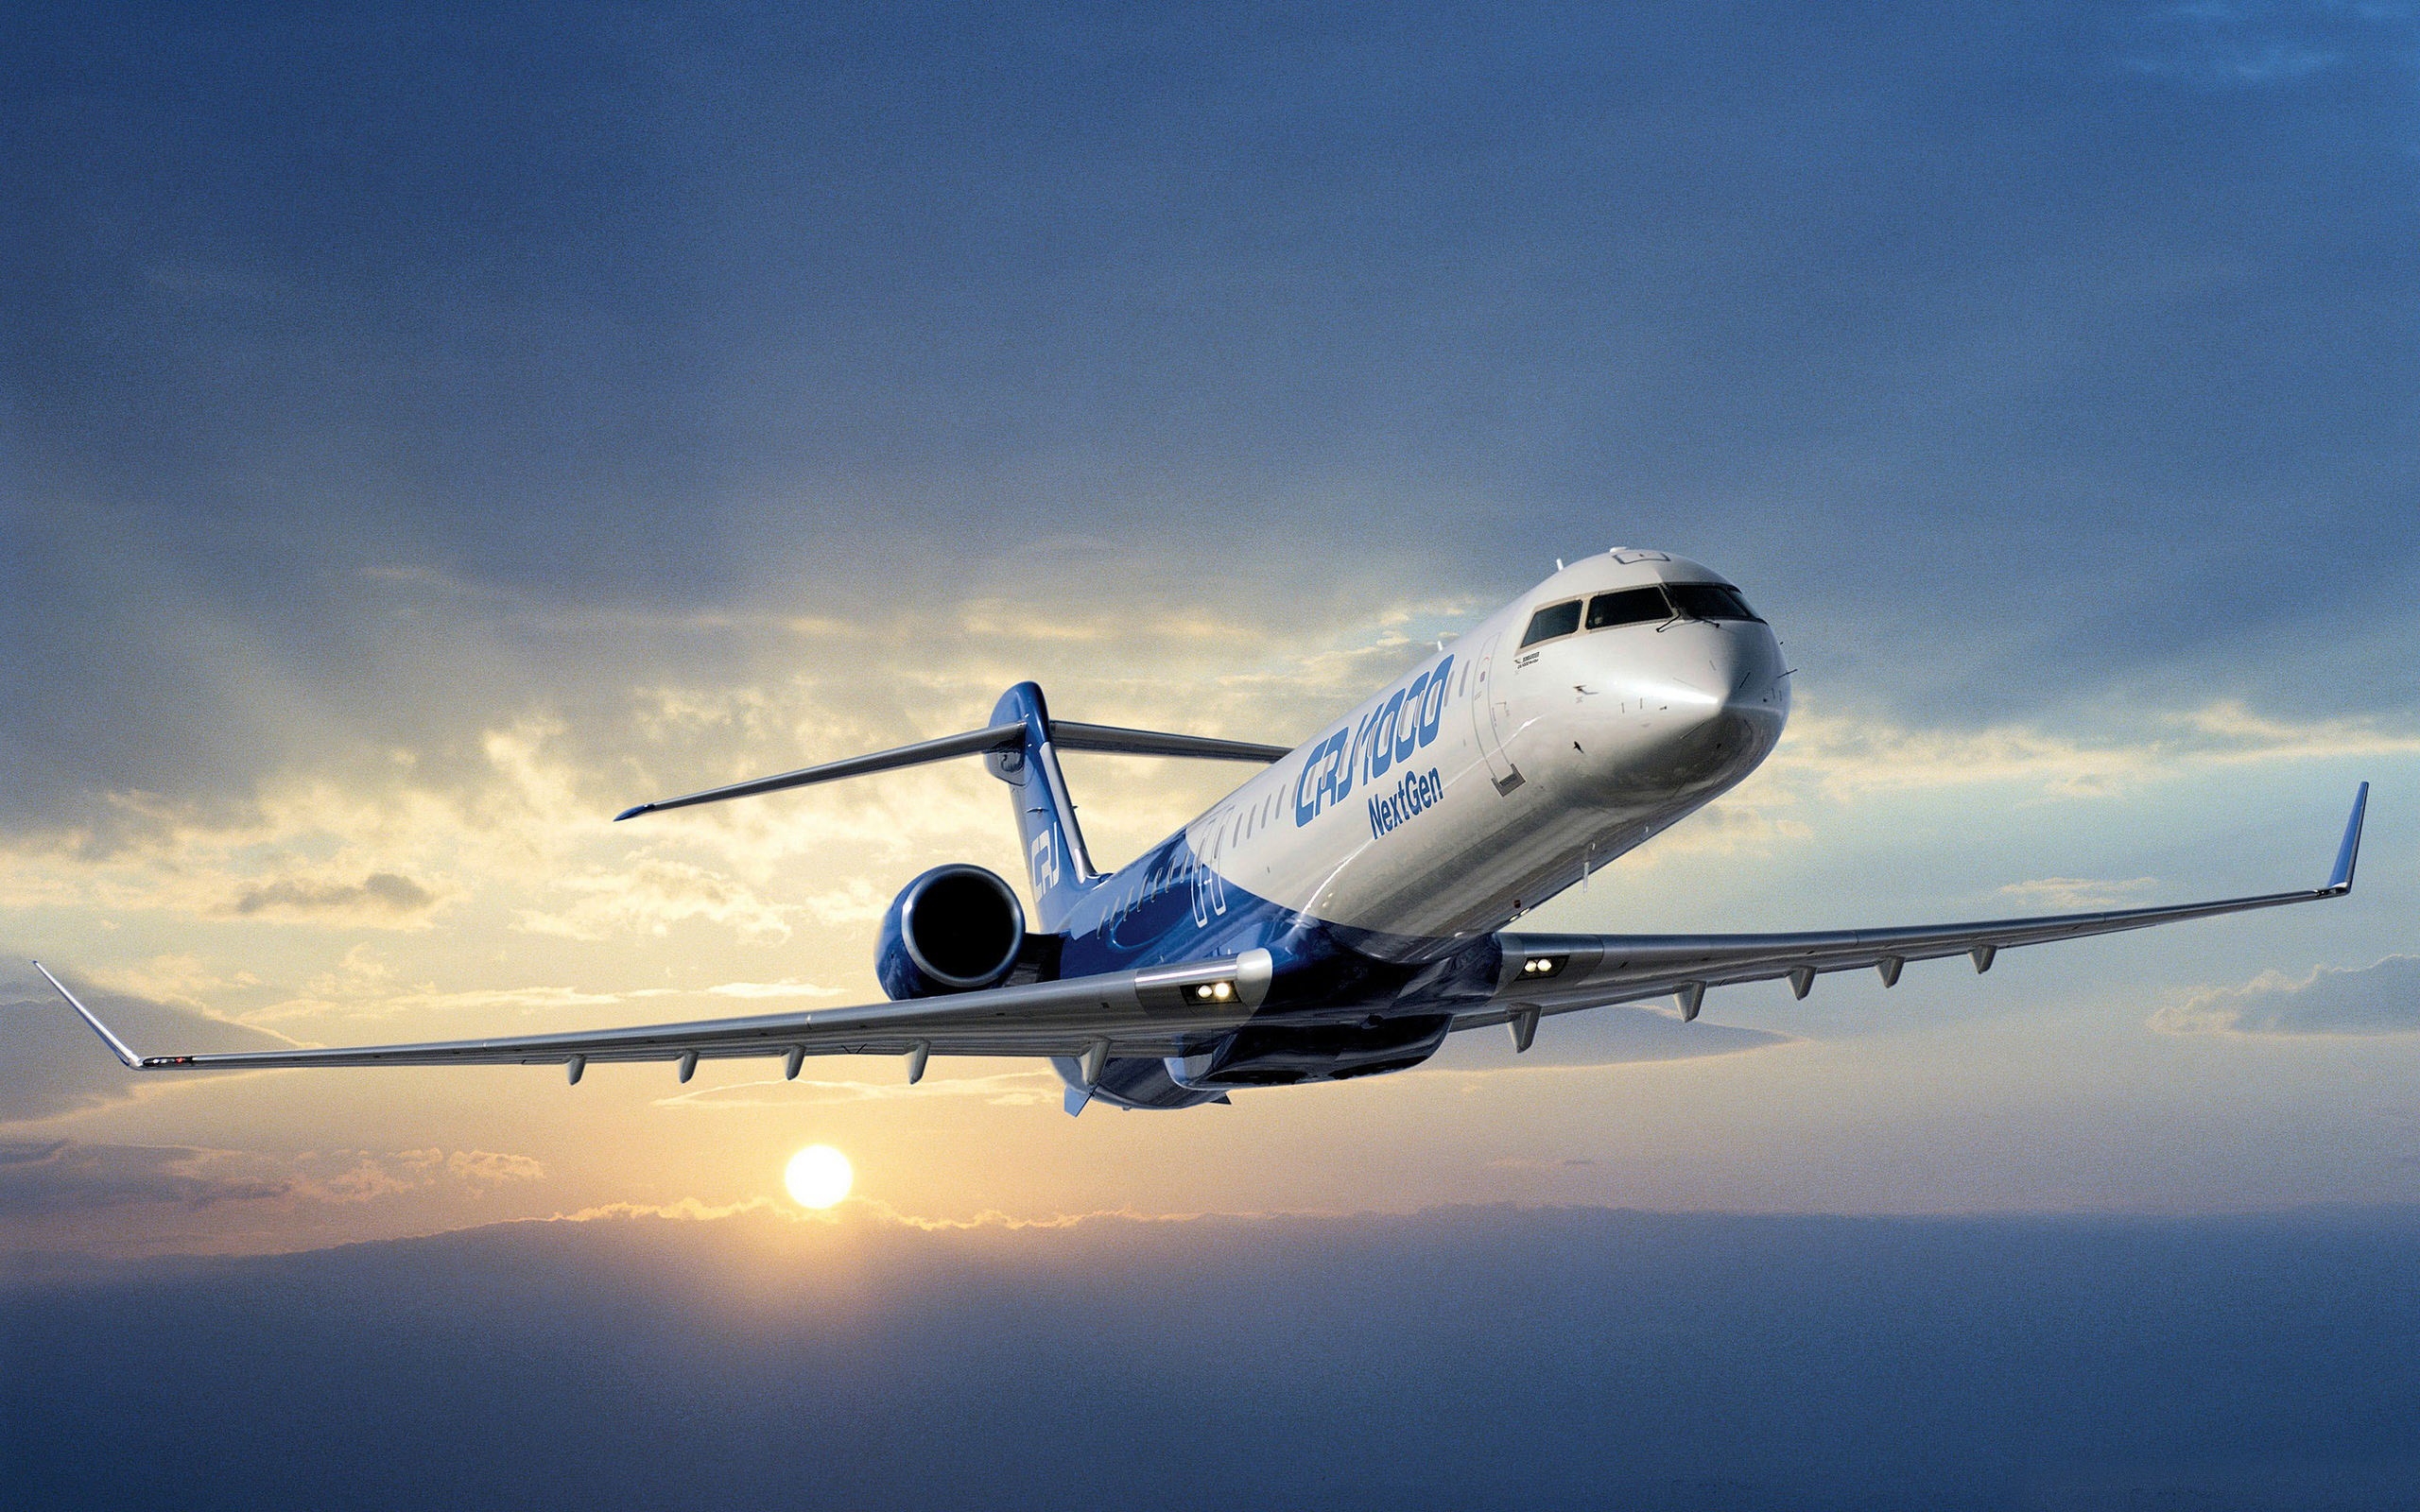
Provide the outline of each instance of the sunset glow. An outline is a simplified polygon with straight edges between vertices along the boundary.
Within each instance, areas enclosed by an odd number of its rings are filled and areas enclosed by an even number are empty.
[[[847,1197],[855,1179],[852,1164],[842,1153],[829,1145],[816,1144],[800,1150],[791,1158],[785,1171],[784,1183],[790,1196],[804,1208],[825,1211]]]

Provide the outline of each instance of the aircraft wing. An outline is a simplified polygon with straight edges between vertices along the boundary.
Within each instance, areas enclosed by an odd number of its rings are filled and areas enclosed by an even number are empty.
[[[574,1080],[589,1061],[679,1060],[685,1078],[697,1059],[789,1056],[838,1054],[907,1055],[918,1069],[926,1054],[1075,1057],[1095,1070],[1103,1057],[1184,1054],[1186,1039],[1236,1027],[1264,1000],[1273,971],[1269,953],[1257,949],[1234,957],[886,1004],[603,1030],[379,1046],[152,1056],[131,1050],[45,968],[36,967],[128,1067],[140,1071],[393,1065],[567,1064]],[[1999,950],[2342,896],[2351,891],[2368,791],[2360,784],[2328,882],[2320,887],[2172,905],[1952,924],[1787,934],[1680,936],[1498,935],[1504,959],[1497,992],[1488,1005],[1457,1014],[1456,1029],[1511,1022],[1523,1049],[1543,1016],[1670,995],[1693,1020],[1708,988],[1784,978],[1803,999],[1819,973],[1873,967],[1891,986],[1908,962],[1965,954],[1986,971]]]
[[[1988,971],[2000,950],[2344,896],[2351,888],[2370,784],[2360,783],[2328,881],[2320,887],[2180,904],[1937,925],[1786,934],[1671,936],[1499,934],[1505,955],[1500,989],[1491,1005],[1457,1015],[1456,1029],[1511,1022],[1521,1049],[1542,1016],[1667,996],[1678,997],[1684,1019],[1694,1020],[1707,988],[1753,981],[1788,980],[1796,997],[1804,1000],[1820,973],[1874,968],[1890,987],[1908,962],[1963,955],[1971,958],[1978,971]]]
[[[299,1067],[564,1063],[575,1080],[589,1062],[681,1061],[684,1081],[696,1059],[786,1057],[815,1055],[910,1055],[919,1073],[925,1055],[1104,1057],[1110,1054],[1161,1056],[1182,1053],[1181,1037],[1231,1028],[1244,1020],[1266,994],[1273,967],[1266,950],[1234,957],[875,1005],[600,1030],[393,1045],[147,1056],[132,1050],[39,962],[34,965],[129,1068],[139,1071],[271,1069]]]

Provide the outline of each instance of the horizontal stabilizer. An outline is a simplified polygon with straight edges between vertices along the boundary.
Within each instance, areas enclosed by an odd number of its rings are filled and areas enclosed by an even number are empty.
[[[617,821],[647,814],[750,796],[956,758],[1020,748],[1028,731],[1025,723],[1012,722],[883,751],[850,758],[635,806],[616,816]],[[1053,744],[1063,749],[1155,756],[1270,763],[1288,755],[1288,747],[1190,735],[1052,720],[1046,725]]]
[[[617,815],[616,822],[646,814],[965,756],[1016,748],[1027,731],[1023,723],[1012,723],[855,757],[634,806]]]
[[[1136,755],[1274,763],[1288,753],[1288,747],[1190,735],[1053,720],[1047,726],[1053,744],[1063,750],[1111,752]]]

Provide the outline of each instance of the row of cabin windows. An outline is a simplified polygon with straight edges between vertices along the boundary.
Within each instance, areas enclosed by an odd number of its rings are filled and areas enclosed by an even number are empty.
[[[1599,594],[1584,602],[1586,628],[1593,630],[1628,625],[1684,619],[1711,620],[1759,620],[1736,589],[1721,584],[1674,582]],[[1533,615],[1520,644],[1523,649],[1539,643],[1576,633],[1582,628],[1583,600],[1574,600],[1543,608]]]
[[[1222,821],[1219,827],[1224,839],[1204,841],[1214,854],[1229,846],[1238,845],[1261,829],[1274,822],[1285,793],[1282,788],[1272,790],[1253,807]],[[1113,924],[1137,904],[1144,895],[1156,891],[1163,884],[1172,880],[1182,870],[1201,864],[1201,856],[1179,867],[1173,854],[1147,871],[1138,884],[1132,884],[1106,915],[1105,923]]]
[[[1272,790],[1252,808],[1228,817],[1218,827],[1224,836],[1205,841],[1209,853],[1193,855],[1181,862],[1176,854],[1167,855],[1129,886],[1105,914],[1101,928],[1112,929],[1148,895],[1158,892],[1164,885],[1172,885],[1178,877],[1205,865],[1210,857],[1231,845],[1239,845],[1260,828],[1274,822],[1285,794],[1282,788]]]
[[[1205,842],[1208,855],[1221,854],[1229,847],[1239,846],[1261,829],[1274,822],[1280,803],[1285,796],[1283,788],[1274,788],[1251,807],[1221,821]]]
[[[1282,795],[1280,791],[1272,789],[1267,796],[1230,825],[1225,844],[1239,845],[1273,819],[1275,808]],[[1223,844],[1217,849],[1224,850]]]
[[[1132,883],[1104,916],[1103,928],[1112,928],[1139,903],[1143,897],[1157,891],[1183,872],[1203,864],[1207,857],[1196,856],[1180,865],[1173,853],[1152,868],[1137,882]],[[1272,823],[1284,794],[1282,789],[1274,789],[1251,809],[1224,820],[1219,828],[1225,833],[1223,843],[1217,840],[1204,841],[1212,853],[1221,850],[1228,845],[1238,845],[1260,828]]]

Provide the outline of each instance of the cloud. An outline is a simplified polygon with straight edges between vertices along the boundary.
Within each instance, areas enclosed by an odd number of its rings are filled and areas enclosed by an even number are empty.
[[[533,789],[526,758],[494,761],[479,776],[423,771],[417,760],[386,760],[370,768],[264,771],[256,793],[238,801],[182,799],[154,793],[121,791],[94,796],[76,821],[0,833],[0,907],[64,907],[122,914],[155,913],[209,920],[251,920],[376,928],[424,928],[432,913],[464,892],[448,875],[458,868],[488,880],[537,873],[562,849],[569,823],[559,797]],[[512,732],[497,731],[497,747],[509,749]]]
[[[2129,19],[2129,28],[2140,39],[2126,56],[2126,66],[2142,75],[2173,78],[2210,89],[2262,89],[2293,85],[2345,67],[2352,60],[2409,47],[2414,28],[2414,9],[2399,0],[2365,0],[2351,5],[2339,0],[2188,0],[2185,3],[2157,5]]]
[[[163,954],[131,964],[88,970],[85,974],[92,982],[118,992],[210,1014],[202,994],[258,987],[258,979],[248,971],[223,973],[195,954]]]
[[[475,1150],[447,1152],[442,1158],[445,1170],[455,1178],[489,1184],[543,1178],[546,1171],[543,1162],[528,1155]],[[406,1152],[407,1156],[419,1156],[433,1165],[439,1151],[432,1150],[422,1152]]]
[[[2092,736],[2065,732],[2036,722],[2014,721],[1975,729],[1912,727],[1899,721],[1807,708],[1797,711],[1765,774],[1785,786],[1844,802],[1877,793],[2008,783],[2063,796],[2100,795],[2130,784],[2167,780],[2197,769],[2288,765],[2352,757],[2406,758],[2420,754],[2420,729],[2382,718],[2350,716],[2299,720],[2262,715],[2237,699],[2222,699],[2190,708],[2108,713]]]
[[[2155,878],[2142,877],[2121,881],[2060,877],[2048,877],[2003,885],[1997,891],[2030,909],[2065,909],[2081,910],[2112,907],[2136,898],[2156,884]]]
[[[284,1172],[296,1198],[328,1204],[361,1204],[390,1196],[451,1186],[475,1198],[505,1183],[543,1179],[546,1172],[544,1163],[531,1156],[502,1152],[430,1148],[386,1152],[341,1150],[280,1157],[258,1155],[246,1157]]]
[[[2102,797],[2220,769],[2286,768],[2360,756],[2400,761],[2420,755],[2420,730],[2384,718],[2346,717],[2300,720],[2260,714],[2237,699],[2179,709],[2110,711],[2084,733],[2040,721],[2011,721],[1977,728],[1912,725],[1889,715],[1838,713],[1806,700],[1795,710],[1781,745],[1747,787],[1655,836],[1620,863],[1629,874],[1693,857],[1764,852],[1814,835],[1813,815],[1907,795],[1997,786],[2060,799]],[[2010,885],[2000,890],[2031,906],[2089,908],[2118,903],[2156,884],[2153,878],[2105,880],[2051,877]]]
[[[594,942],[624,930],[666,936],[674,925],[696,919],[728,927],[743,938],[787,939],[801,905],[769,902],[747,885],[726,874],[692,863],[649,859],[624,869],[592,871],[558,882],[557,888],[579,895],[579,901],[562,911],[525,910],[518,915],[519,929]]]
[[[19,1221],[81,1217],[99,1210],[147,1207],[197,1211],[227,1203],[354,1206],[405,1194],[449,1188],[475,1199],[506,1184],[544,1179],[546,1167],[533,1157],[509,1152],[432,1149],[380,1152],[351,1150],[285,1154],[184,1146],[145,1146],[58,1140],[0,1142],[0,1215]]]
[[[153,1147],[88,1144],[60,1140],[43,1143],[0,1142],[0,1213],[21,1221],[50,1214],[139,1205],[198,1210],[227,1202],[259,1202],[288,1196],[295,1189],[290,1181],[224,1171],[228,1153],[187,1147]]]
[[[245,1011],[244,1022],[261,1024],[318,1018],[337,1012],[352,1018],[445,1016],[498,1010],[520,1014],[594,1010],[631,1000],[678,995],[677,989],[647,988],[625,992],[604,992],[554,984],[530,984],[515,987],[443,989],[427,983],[406,984],[397,981],[395,969],[383,954],[365,942],[352,946],[331,970],[314,974],[300,989]]]
[[[2270,971],[2240,987],[2204,989],[2152,1015],[2153,1028],[2174,1034],[2216,1034],[2264,1037],[2369,1037],[2420,1032],[2420,956],[2396,954],[2359,969],[2321,967],[2299,979]]]
[[[806,998],[820,998],[838,995],[841,989],[792,979],[785,979],[779,982],[733,982],[717,985],[706,989],[710,994],[751,1000]]]
[[[357,883],[339,883],[300,878],[283,879],[246,890],[232,905],[232,911],[241,917],[268,914],[354,925],[405,922],[436,907],[440,898],[428,888],[399,873],[373,872]]]
[[[27,1124],[81,1113],[189,1083],[171,1076],[129,1072],[50,988],[37,980],[36,986],[0,990],[0,1125]],[[62,971],[94,1011],[139,1053],[191,1053],[290,1048],[296,1041],[274,1032],[219,1018],[173,1002],[110,989],[95,990]],[[178,979],[173,962],[164,974]]]
[[[556,1215],[550,1222],[591,1223],[647,1218],[679,1222],[704,1222],[749,1213],[762,1213],[783,1219],[800,1217],[802,1211],[793,1204],[778,1204],[769,1197],[753,1197],[728,1204],[710,1204],[692,1196],[657,1204],[624,1202],[600,1204]]]

